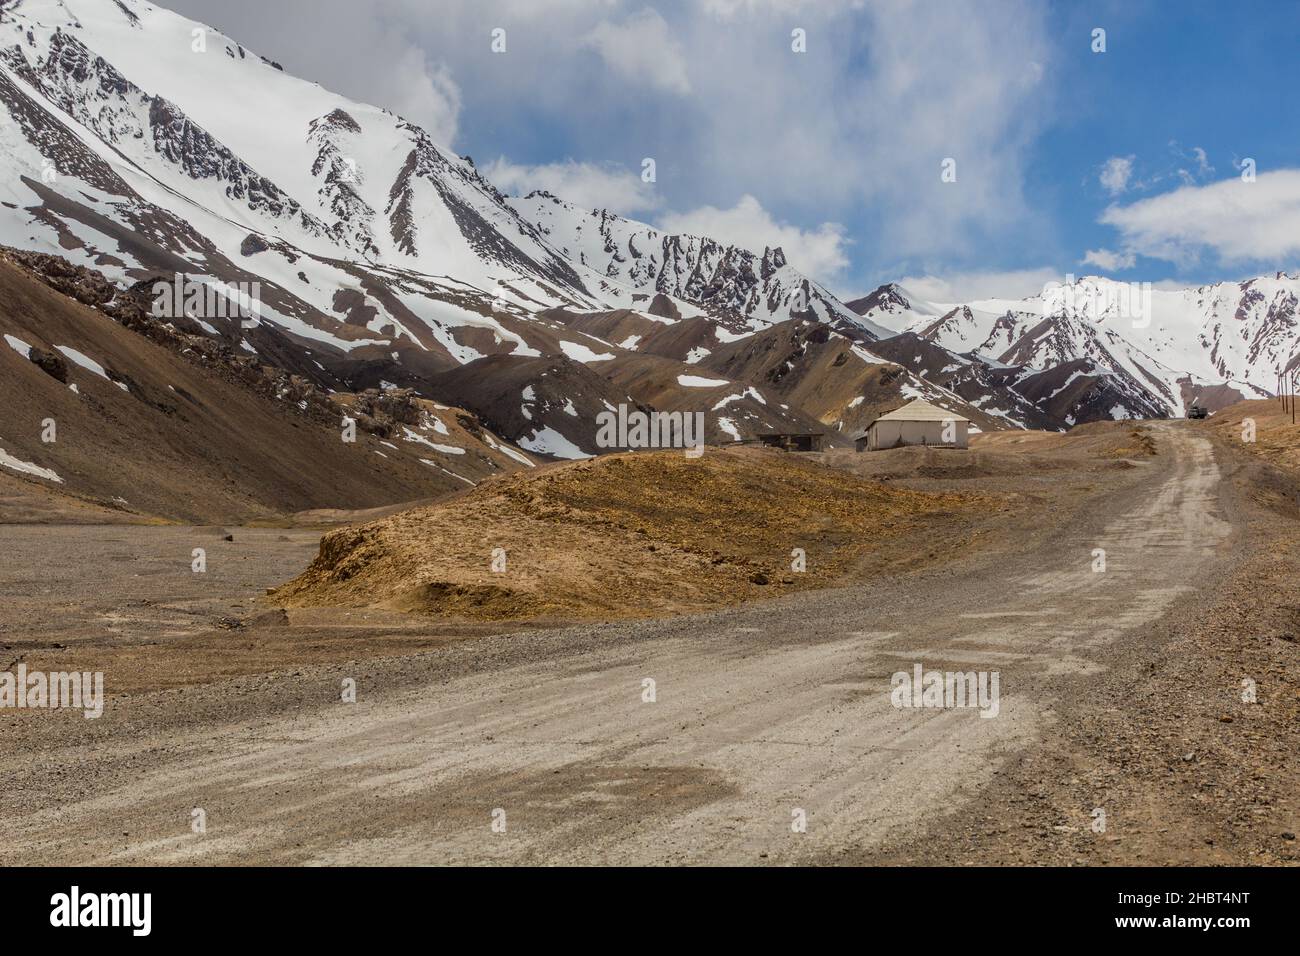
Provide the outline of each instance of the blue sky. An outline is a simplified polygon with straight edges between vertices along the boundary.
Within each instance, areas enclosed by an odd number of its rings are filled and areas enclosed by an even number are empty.
[[[782,245],[793,263],[847,298],[896,279],[929,297],[952,301],[993,294],[1028,295],[1071,272],[1185,285],[1300,266],[1300,3],[1050,3],[1045,0],[947,0],[941,3],[853,0],[436,0],[279,0],[171,0],[173,8],[217,27],[299,75],[403,114],[476,163],[508,193],[543,187],[585,206],[600,206],[671,229],[701,232],[754,247]],[[955,160],[956,182],[941,181],[943,160]],[[1255,159],[1255,181],[1242,181],[1240,163]],[[505,30],[505,52],[492,51],[492,30]],[[1105,29],[1105,53],[1092,52],[1095,28]],[[655,183],[640,177],[646,157],[655,159]],[[803,30],[806,52],[794,50],[793,30]]]
[[[1300,89],[1300,4],[1259,2],[1239,5],[1202,3],[1113,5],[1114,15],[1057,4],[1049,23],[1061,53],[1059,76],[1053,92],[1059,107],[1032,146],[1033,158],[1026,181],[1026,193],[1050,213],[1057,237],[1056,255],[1063,263],[1090,249],[1119,248],[1123,232],[1098,220],[1108,205],[1127,207],[1139,201],[1217,183],[1241,183],[1241,161],[1253,157],[1259,174],[1300,168],[1300,146],[1295,90]],[[1216,248],[1209,243],[1195,256],[1171,261],[1139,254],[1133,267],[1113,274],[1147,280],[1204,281],[1297,266],[1297,248],[1279,255],[1266,245]],[[1125,189],[1105,188],[1096,170],[1115,158],[1132,161]],[[1096,56],[1072,38],[1090,34],[1093,22],[1109,24],[1106,54]],[[1033,253],[1020,249],[1021,262]]]

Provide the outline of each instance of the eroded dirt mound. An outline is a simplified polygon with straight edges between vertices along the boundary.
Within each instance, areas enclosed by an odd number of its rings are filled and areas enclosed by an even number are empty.
[[[288,606],[370,606],[481,619],[508,619],[550,615],[567,618],[640,616],[696,609],[830,583],[880,553],[911,545],[902,537],[928,523],[939,523],[989,504],[974,495],[933,494],[888,487],[775,450],[710,450],[700,459],[688,459],[680,452],[622,454],[499,479],[453,500],[325,534],[317,560],[299,577],[275,591],[273,599]],[[796,548],[806,554],[806,571],[794,570]]]

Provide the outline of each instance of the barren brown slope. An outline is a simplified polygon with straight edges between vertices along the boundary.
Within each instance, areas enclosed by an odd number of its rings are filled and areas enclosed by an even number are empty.
[[[868,564],[880,566],[911,559],[907,536],[929,522],[956,526],[955,515],[990,507],[994,499],[891,488],[780,452],[758,449],[712,450],[693,460],[676,451],[620,454],[498,479],[452,501],[326,534],[311,568],[276,592],[273,599],[288,606],[372,606],[483,619],[518,618],[551,615],[568,618],[649,616],[736,602],[826,584]],[[806,572],[792,570],[796,547],[806,553]],[[505,550],[505,571],[492,571],[493,551]]]
[[[128,515],[223,523],[321,507],[362,508],[443,494],[466,487],[465,482],[419,460],[423,457],[453,470],[473,465],[483,474],[519,464],[484,445],[482,455],[442,455],[422,442],[392,448],[358,428],[355,444],[342,441],[342,409],[325,398],[304,409],[288,395],[281,401],[244,386],[201,350],[223,347],[196,337],[194,348],[181,355],[50,288],[20,267],[0,257],[0,333],[14,340],[0,339],[0,445],[10,460],[0,471],[0,521],[52,519],[97,520],[104,507]],[[62,378],[43,370],[24,354],[27,346],[58,357]],[[57,349],[62,345],[104,368],[108,378]],[[54,473],[60,480],[21,471],[12,460]],[[243,358],[250,379],[261,375],[255,358]]]
[[[1218,439],[1293,474],[1300,473],[1300,412],[1296,417],[1298,423],[1293,424],[1291,412],[1283,409],[1279,399],[1240,401],[1215,413],[1212,418],[1194,423],[1194,427],[1211,432]]]
[[[510,440],[536,447],[540,454],[559,450],[536,438],[549,431],[557,433],[583,453],[596,454],[602,450],[596,443],[596,415],[619,404],[635,405],[634,399],[586,365],[560,354],[539,356],[489,355],[428,378],[430,393],[474,412],[489,427]]]
[[[583,313],[562,308],[546,309],[538,314],[539,319],[561,324],[569,329],[595,337],[603,342],[622,347],[635,348],[637,343],[652,335],[658,330],[666,327],[662,320],[651,318],[630,309],[621,309]],[[625,342],[629,342],[628,346],[621,346]]]
[[[1008,428],[1007,421],[984,411],[927,380],[900,363],[874,354],[874,344],[868,348],[823,324],[794,319],[720,347],[697,363],[702,375],[714,371],[730,379],[772,390],[793,406],[822,422],[846,439],[855,437],[882,413],[903,406],[910,398],[923,397],[959,412],[985,431]]]
[[[626,390],[637,402],[661,412],[704,415],[705,442],[723,444],[742,439],[751,440],[765,432],[826,433],[826,426],[798,408],[781,401],[777,393],[749,382],[733,381],[701,370],[695,365],[651,354],[623,354],[594,366],[618,390]],[[833,432],[828,439],[833,440],[837,437]]]
[[[1028,428],[1060,430],[1067,426],[1065,421],[1047,414],[1012,386],[1025,371],[1019,368],[989,364],[974,355],[963,355],[941,347],[915,333],[906,332],[870,344],[870,351],[951,392],[972,406],[998,419],[995,409]]]

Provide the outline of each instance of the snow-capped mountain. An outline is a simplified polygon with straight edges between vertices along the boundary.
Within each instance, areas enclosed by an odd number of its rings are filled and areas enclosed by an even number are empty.
[[[0,245],[58,255],[125,288],[182,273],[209,284],[256,286],[261,326],[187,309],[175,321],[329,390],[354,391],[388,384],[414,388],[428,398],[440,375],[491,356],[511,356],[513,369],[551,369],[550,356],[591,366],[598,376],[626,375],[669,407],[700,399],[694,391],[668,397],[637,360],[696,363],[721,346],[795,320],[827,325],[863,346],[889,334],[789,265],[781,249],[748,250],[701,236],[673,235],[601,210],[586,211],[544,193],[508,200],[472,164],[434,142],[425,131],[384,109],[354,102],[293,76],[220,32],[141,0],[0,0]],[[548,427],[580,449],[590,445],[581,416],[540,414],[532,432],[509,435],[526,446]],[[558,377],[593,394],[570,394],[554,408],[585,408],[607,396],[576,372]],[[783,414],[755,411],[753,429],[774,426]],[[503,409],[504,395],[483,395],[481,409]],[[691,373],[659,368],[668,383]],[[521,416],[501,414],[503,426]]]
[[[532,320],[539,310],[560,306],[580,310],[632,308],[646,288],[673,296],[682,314],[730,313],[757,330],[806,310],[818,317],[852,322],[852,312],[786,264],[779,248],[758,255],[700,237],[658,237],[650,228],[606,215],[605,254],[582,243],[582,215],[540,226],[505,199],[468,161],[441,148],[420,128],[381,108],[355,103],[295,77],[216,31],[139,0],[4,0],[0,5],[0,153],[7,173],[0,182],[0,243],[59,254],[122,280],[181,269],[226,281],[259,281],[265,320],[325,350],[417,348],[448,368],[490,353],[529,356],[559,352],[556,330]],[[654,245],[638,264],[633,244]]]
[[[577,271],[508,206],[471,163],[439,149],[421,129],[382,109],[354,103],[291,76],[215,31],[138,0],[8,0],[0,6],[0,113],[0,154],[9,173],[0,184],[8,213],[0,219],[0,242],[52,252],[131,281],[163,270],[260,283],[263,317],[306,342],[344,352],[366,345],[402,344],[432,352],[450,366],[482,354],[473,342],[538,354],[516,323],[535,303],[597,305]]]
[[[950,402],[989,427],[1063,427],[1094,418],[1178,415],[1199,387],[1224,383],[1246,395],[1268,387],[1295,347],[1296,280],[1286,277],[1154,295],[1150,325],[1130,330],[1121,315],[1080,295],[1063,302],[989,300],[956,307],[922,302],[891,285],[848,305],[791,266],[780,248],[746,249],[701,236],[674,234],[601,210],[586,210],[544,192],[511,198],[417,126],[379,107],[357,103],[296,77],[217,31],[141,0],[0,0],[0,245],[61,256],[125,289],[182,273],[208,283],[256,285],[261,325],[186,311],[174,321],[333,393],[402,386],[436,401],[440,385],[522,447],[590,448],[594,425],[582,411],[628,400],[685,410],[704,395],[681,384],[712,364],[727,377],[716,387],[751,403],[742,432],[821,425],[845,436],[877,412],[916,393]],[[794,401],[769,404],[745,397],[777,385]],[[710,434],[732,434],[711,404]],[[528,391],[554,399],[531,408]]]
[[[1170,292],[1099,277],[1084,277],[1025,299],[987,299],[960,305],[925,302],[898,285],[888,285],[850,304],[872,322],[915,334],[946,348],[1039,375],[1067,367],[1072,380],[1085,379],[1114,404],[1104,405],[1098,394],[1078,396],[1090,407],[1084,418],[1068,410],[1063,417],[1081,422],[1102,413],[1104,417],[1182,416],[1189,402],[1213,393],[1212,407],[1228,403],[1234,396],[1254,398],[1271,393],[1282,370],[1295,367],[1300,335],[1297,311],[1300,277],[1277,275]],[[1064,389],[1068,379],[1054,383]]]
[[[617,283],[641,292],[660,293],[699,304],[713,317],[744,316],[744,330],[753,331],[797,316],[852,330],[869,341],[892,334],[890,330],[863,319],[822,286],[809,279],[788,264],[782,249],[765,248],[761,255],[705,237],[664,233],[651,226],[598,209],[587,211],[546,192],[538,191],[508,202],[538,229],[568,257]]]

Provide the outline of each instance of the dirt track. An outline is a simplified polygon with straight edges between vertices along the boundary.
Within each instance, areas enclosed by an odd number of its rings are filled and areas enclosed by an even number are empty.
[[[0,860],[55,863],[740,863],[886,859],[932,862],[924,837],[952,827],[952,813],[993,804],[1006,765],[1060,735],[1061,712],[1087,702],[1114,659],[1142,645],[1155,621],[1165,627],[1195,612],[1199,583],[1226,575],[1241,555],[1240,523],[1209,442],[1183,425],[1157,426],[1162,453],[1117,482],[1105,505],[1026,537],[1024,548],[865,587],[803,594],[746,608],[685,618],[486,637],[417,656],[308,670],[283,679],[255,678],[124,701],[34,762],[8,750],[0,765],[8,781],[0,817]],[[890,703],[890,676],[917,663],[938,670],[1000,672],[999,716],[983,720],[977,710],[896,709]],[[357,679],[358,703],[332,703],[345,676]],[[191,833],[191,810],[206,812],[207,833]],[[807,832],[791,831],[796,810],[806,811]],[[1106,550],[1106,571],[1094,572],[1094,548]],[[646,678],[655,681],[656,701],[642,701]],[[491,829],[498,808],[505,813],[505,833]]]

